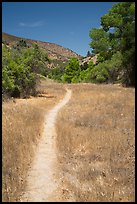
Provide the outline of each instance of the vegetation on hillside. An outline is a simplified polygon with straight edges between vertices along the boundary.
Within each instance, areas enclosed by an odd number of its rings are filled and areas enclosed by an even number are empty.
[[[33,47],[28,47],[28,46],[26,42],[27,41],[21,40],[15,44],[13,47],[7,47],[5,44],[2,48],[2,93],[5,95],[16,97],[25,97],[31,94],[34,95],[36,94],[36,84],[38,79],[37,74],[41,74],[45,75],[47,74],[46,63],[50,62],[47,55],[40,49],[38,45],[34,44]]]
[[[101,28],[97,29],[98,28],[92,28],[89,34],[92,40],[90,44],[92,50],[92,54],[88,51],[87,56],[93,55],[97,54],[97,62],[95,66],[92,61],[87,64],[81,66],[77,58],[71,58],[65,68],[62,72],[54,72],[50,77],[54,79],[60,78],[60,82],[61,81],[69,83],[86,82],[103,83],[101,82],[109,83],[109,82],[113,83],[118,82],[122,83],[126,85],[135,85],[135,2],[124,2],[116,4],[110,9],[108,13],[101,17]]]

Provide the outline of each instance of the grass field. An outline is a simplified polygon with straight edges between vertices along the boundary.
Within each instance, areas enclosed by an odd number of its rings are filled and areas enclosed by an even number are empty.
[[[134,182],[135,176],[134,166],[135,158],[135,103],[134,88],[126,88],[116,85],[73,84],[69,85],[64,85],[42,81],[38,87],[39,97],[32,97],[28,99],[20,99],[10,100],[2,104],[2,160],[3,164],[2,171],[2,187],[3,201],[11,202],[18,201],[19,196],[26,186],[26,175],[34,156],[36,147],[42,134],[45,114],[65,95],[65,87],[72,89],[72,97],[68,104],[59,112],[56,124],[57,138],[56,142],[58,153],[58,158],[59,178],[62,182],[63,190],[60,192],[64,201],[71,195],[75,201],[130,201],[135,201],[135,186]]]
[[[24,189],[26,185],[26,174],[28,170],[32,160],[35,152],[35,148],[42,134],[45,114],[61,99],[64,97],[65,91],[59,84],[42,81],[38,87],[39,97],[32,97],[28,99],[16,99],[7,101],[2,104],[2,164],[3,162],[2,170],[2,202],[13,202],[18,201],[20,194]]]
[[[79,85],[69,85],[73,92],[72,98],[68,105],[62,109],[62,110],[59,114],[57,125],[57,145],[59,153],[58,158],[59,161],[60,177],[66,191],[62,191],[62,194],[64,201],[68,195],[72,194],[75,201],[133,201],[135,196],[134,185],[134,168],[135,156],[134,152],[135,148],[135,124],[134,111],[135,107],[134,96],[134,88],[124,88],[117,85],[101,85],[87,84]]]

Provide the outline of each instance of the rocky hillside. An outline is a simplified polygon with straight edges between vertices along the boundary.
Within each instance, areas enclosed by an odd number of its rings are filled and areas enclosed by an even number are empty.
[[[44,42],[36,40],[28,39],[15,36],[6,33],[2,33],[2,42],[7,44],[7,46],[11,46],[18,42],[18,41],[22,40],[22,39],[26,41],[29,46],[30,44],[30,46],[35,43],[39,45],[48,55],[49,59],[51,59],[52,62],[46,66],[51,69],[55,67],[60,67],[64,66],[69,59],[73,57],[75,57],[79,59],[80,63],[80,65],[88,64],[89,62],[89,61],[93,60],[93,63],[96,64],[97,56],[91,57],[83,57],[79,55],[71,50],[62,46],[55,44],[56,43]]]
[[[64,62],[68,61],[70,58],[75,57],[79,59],[80,59],[83,57],[81,56],[69,49],[62,46],[58,45],[54,43],[38,41],[39,40],[34,40],[23,38],[17,37],[9,34],[3,33],[2,34],[2,42],[4,42],[8,45],[10,46],[11,45],[15,45],[13,44],[20,40],[22,40],[20,39],[26,40],[27,44],[28,44],[32,45],[30,44],[36,43],[42,48],[43,48],[48,55],[50,59],[57,60]]]
[[[94,65],[95,63],[96,65],[97,59],[97,55],[94,56],[92,57],[93,56],[85,57],[84,58],[80,60],[80,65],[84,66],[82,65],[86,64],[90,64],[88,63],[92,60]]]

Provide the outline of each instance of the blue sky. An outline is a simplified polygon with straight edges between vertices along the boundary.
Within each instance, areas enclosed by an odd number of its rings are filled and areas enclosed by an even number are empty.
[[[93,28],[100,28],[100,17],[106,14],[113,4],[118,2],[2,2],[2,32],[5,32],[17,36],[36,40],[40,40],[46,42],[50,42],[58,44],[70,49],[79,54],[85,56],[88,50],[91,51],[89,44],[91,40],[89,36],[89,31]]]

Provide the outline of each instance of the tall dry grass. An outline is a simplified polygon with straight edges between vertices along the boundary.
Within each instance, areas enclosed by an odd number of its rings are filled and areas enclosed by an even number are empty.
[[[63,108],[59,114],[57,125],[57,146],[59,153],[58,158],[59,162],[60,178],[62,182],[64,190],[62,190],[62,199],[65,200],[71,195],[73,200],[78,201],[95,201],[99,202],[104,201],[104,202],[115,201],[134,201],[135,199],[134,181],[135,173],[134,168],[135,156],[134,152],[135,148],[135,131],[134,133],[135,125],[135,117],[134,108],[135,110],[134,92],[134,88],[125,88],[115,85],[102,85],[82,84],[80,85],[69,85],[73,92],[72,93],[72,98],[68,105]]]
[[[26,176],[32,160],[35,153],[35,149],[40,138],[43,130],[44,118],[49,109],[53,107],[58,101],[64,97],[65,89],[60,85],[55,83],[49,82],[41,81],[41,83],[38,87],[38,92],[40,97],[32,97],[28,99],[16,99],[7,101],[2,104],[2,202],[14,202],[18,201],[20,196],[24,189],[26,185]]]

